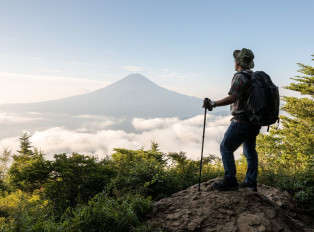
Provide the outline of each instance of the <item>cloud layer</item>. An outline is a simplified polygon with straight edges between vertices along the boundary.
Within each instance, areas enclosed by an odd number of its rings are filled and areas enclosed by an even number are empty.
[[[76,152],[86,154],[94,154],[101,158],[113,153],[113,148],[139,149],[143,147],[147,150],[150,146],[152,141],[157,142],[162,152],[177,152],[181,151],[186,152],[188,157],[196,160],[200,158],[202,139],[204,115],[200,115],[189,119],[183,120],[176,118],[158,118],[150,119],[134,118],[131,122],[135,132],[127,132],[123,130],[115,130],[104,128],[108,125],[116,123],[111,120],[100,122],[93,122],[92,118],[88,116],[81,116],[81,118],[86,118],[90,124],[94,124],[93,127],[98,129],[92,130],[85,128],[87,121],[81,124],[81,127],[74,129],[67,128],[63,126],[54,127],[47,129],[35,131],[32,135],[31,140],[33,146],[41,150],[51,158],[55,154]],[[219,155],[219,145],[224,133],[230,122],[230,117],[225,117],[208,115],[205,135],[204,156],[211,154]],[[1,139],[0,146],[16,151],[19,145],[19,136]]]

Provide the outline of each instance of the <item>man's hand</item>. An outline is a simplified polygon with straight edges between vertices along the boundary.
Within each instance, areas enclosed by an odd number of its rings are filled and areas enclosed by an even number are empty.
[[[209,110],[210,111],[212,111],[213,107],[212,108],[211,100],[207,98],[206,97],[203,101],[203,108],[205,108]]]

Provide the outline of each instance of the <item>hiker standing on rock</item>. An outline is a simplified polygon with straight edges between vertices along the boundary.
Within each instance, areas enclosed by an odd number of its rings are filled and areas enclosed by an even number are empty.
[[[217,190],[236,190],[240,187],[247,188],[257,192],[258,156],[256,150],[256,138],[259,133],[261,126],[252,125],[247,115],[248,110],[247,105],[250,88],[250,79],[247,77],[254,73],[250,70],[254,68],[254,55],[251,50],[244,48],[241,50],[235,50],[233,53],[235,64],[235,71],[237,71],[234,75],[232,80],[231,87],[228,93],[229,96],[217,101],[205,100],[203,107],[208,109],[210,112],[214,108],[220,106],[230,105],[231,113],[233,117],[230,125],[225,134],[220,146],[220,150],[224,168],[224,179],[220,182],[214,183],[213,187]],[[236,169],[234,156],[234,152],[239,148],[242,143],[243,145],[243,153],[247,160],[248,166],[244,182],[238,184],[236,177]]]

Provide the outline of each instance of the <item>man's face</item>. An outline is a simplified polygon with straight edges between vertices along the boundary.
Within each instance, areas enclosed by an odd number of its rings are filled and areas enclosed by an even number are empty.
[[[235,65],[235,71],[237,71],[239,63],[238,65],[238,63],[235,59],[234,61]]]

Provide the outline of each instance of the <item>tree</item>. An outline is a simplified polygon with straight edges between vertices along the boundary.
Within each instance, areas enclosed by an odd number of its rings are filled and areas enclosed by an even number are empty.
[[[11,150],[10,150],[7,148],[3,148],[3,151],[0,157],[0,168],[1,178],[4,179],[5,179],[6,175],[7,175],[8,167],[12,154]]]
[[[47,180],[49,176],[51,167],[51,162],[44,159],[44,154],[36,148],[32,152],[31,147],[32,149],[31,143],[29,140],[31,136],[27,133],[24,133],[22,137],[20,137],[20,146],[19,155],[13,155],[13,162],[8,171],[9,177],[9,181],[12,187],[28,192],[32,192],[37,189],[40,189]]]
[[[34,190],[42,188],[44,183],[46,183],[50,175],[51,169],[51,161],[45,160],[43,155],[35,155],[29,156],[31,155],[20,154],[22,155],[13,155],[13,162],[8,171],[10,185],[15,188],[28,192],[33,192]]]
[[[112,154],[112,160],[114,168],[117,172],[117,176],[114,180],[114,186],[118,189],[127,191],[131,190],[135,190],[143,194],[151,195],[155,199],[160,198],[164,191],[167,187],[164,181],[165,173],[166,173],[164,169],[166,166],[165,154],[159,151],[157,142],[152,142],[150,150],[145,151],[144,149],[136,150],[131,150],[119,148],[114,149],[115,153]]]
[[[310,201],[314,201],[314,171],[313,160],[314,148],[313,144],[314,138],[314,103],[313,99],[314,89],[314,67],[298,63],[300,70],[298,70],[302,75],[291,79],[296,82],[283,88],[300,93],[301,97],[289,96],[283,96],[282,100],[286,103],[281,109],[289,114],[286,116],[280,115],[282,128],[278,129],[272,128],[269,134],[263,134],[259,136],[257,142],[260,161],[261,174],[261,178],[270,184],[287,189],[294,193],[299,200],[305,203]]]
[[[62,212],[69,207],[74,207],[79,203],[85,203],[92,197],[105,189],[106,185],[109,183],[111,178],[115,175],[115,171],[110,166],[110,161],[104,160],[100,162],[94,157],[73,153],[70,157],[65,154],[59,154],[54,156],[55,159],[51,162],[49,177],[43,187],[46,198],[50,200],[57,212]]]
[[[22,149],[17,151],[21,154],[27,155],[31,155],[30,156],[34,154],[32,150],[30,149],[32,148],[31,143],[29,140],[31,136],[32,135],[29,135],[26,131],[21,138],[20,136],[20,149]]]

